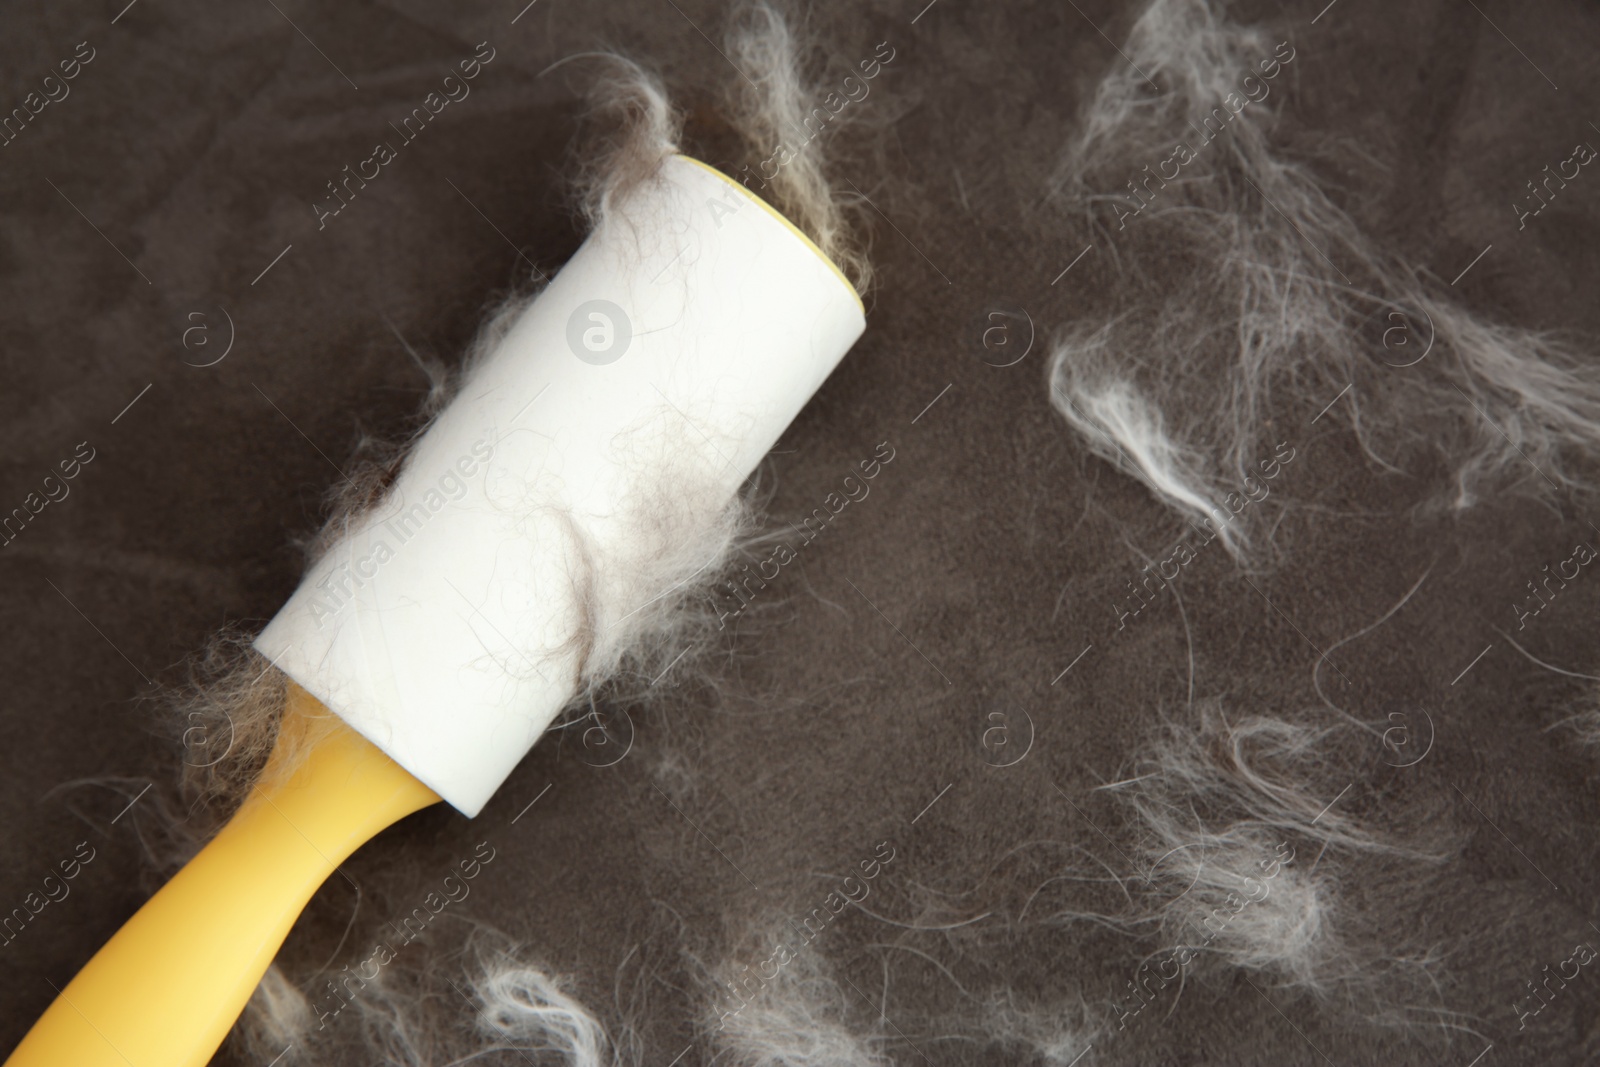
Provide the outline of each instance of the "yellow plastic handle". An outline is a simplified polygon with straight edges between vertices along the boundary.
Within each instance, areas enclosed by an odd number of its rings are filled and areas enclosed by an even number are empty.
[[[123,926],[74,978],[6,1061],[6,1067],[203,1067],[226,1036],[306,903],[337,865],[386,826],[441,799],[292,683],[278,740],[260,782],[224,829]]]

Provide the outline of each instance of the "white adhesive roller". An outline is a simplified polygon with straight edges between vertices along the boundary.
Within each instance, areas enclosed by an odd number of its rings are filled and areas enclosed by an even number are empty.
[[[594,631],[624,625],[632,610],[578,593],[584,580],[637,597],[637,610],[670,591],[627,584],[639,547],[641,520],[681,496],[686,508],[725,504],[864,330],[863,306],[844,276],[802,233],[738,184],[694,160],[675,155],[612,211],[514,325],[419,442],[389,492],[316,564],[254,645],[281,670],[458,810],[475,816],[577,689]]]

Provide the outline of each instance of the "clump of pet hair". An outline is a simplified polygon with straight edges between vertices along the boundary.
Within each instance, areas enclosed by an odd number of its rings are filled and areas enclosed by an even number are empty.
[[[871,282],[871,266],[860,240],[857,222],[847,218],[847,201],[827,176],[821,128],[836,117],[817,106],[825,93],[802,69],[800,41],[779,9],[764,1],[746,5],[740,12],[725,41],[730,60],[747,76],[734,84],[730,107],[733,123],[751,151],[765,158],[820,112],[825,120],[763,186],[762,193],[840,268],[859,293],[864,294]]]
[[[234,1039],[257,1060],[263,1053],[270,1057],[279,1054],[296,1043],[303,1043],[316,1021],[309,1001],[301,989],[292,983],[275,962],[268,969],[252,995]]]
[[[505,935],[475,923],[458,948],[426,960],[390,963],[339,999],[340,1008],[319,1020],[307,997],[274,967],[253,998],[252,1024],[235,1033],[247,1058],[267,1062],[293,1048],[289,1062],[304,1064],[360,1061],[391,1067],[435,1067],[484,1060],[504,1052],[523,1062],[578,1067],[617,1067],[621,1064],[602,1022],[576,997],[572,981],[537,962]],[[443,971],[458,966],[462,972],[454,979]]]
[[[1112,333],[1109,325],[1078,341],[1076,358],[1053,365],[1049,384],[1051,402],[1075,429],[1091,439],[1101,441],[1133,471],[1138,472],[1153,491],[1185,512],[1213,521],[1218,537],[1232,554],[1239,555],[1246,535],[1232,524],[1230,514],[1202,494],[1203,466],[1198,457],[1182,448],[1168,435],[1164,414],[1127,381],[1113,380],[1096,388],[1085,388],[1074,370],[1092,358],[1103,358]]]
[[[585,140],[590,147],[581,160],[575,185],[582,211],[592,228],[597,228],[633,191],[656,176],[663,160],[678,152],[682,131],[682,116],[673,105],[658,77],[631,59],[612,53],[599,53],[609,66],[607,74],[594,80],[589,91],[590,117],[600,122],[605,131]]]
[[[244,799],[273,749],[287,692],[288,678],[250,645],[253,635],[232,627],[213,636],[202,653],[189,662],[186,686],[166,694],[167,722],[179,735],[183,766],[179,788],[190,818],[203,826],[231,813]]]
[[[1131,926],[1153,928],[1177,964],[1159,978],[1169,983],[1197,957],[1208,956],[1226,965],[1271,974],[1285,986],[1320,995],[1376,984],[1376,972],[1405,965],[1393,944],[1381,943],[1363,917],[1344,908],[1336,867],[1359,863],[1364,871],[1398,880],[1408,868],[1444,861],[1451,850],[1375,830],[1336,805],[1353,776],[1329,751],[1335,728],[1309,725],[1260,714],[1230,722],[1215,703],[1197,703],[1191,723],[1172,723],[1150,744],[1128,778],[1104,787],[1122,798],[1140,835],[1134,854],[1141,858],[1141,880],[1130,880],[1151,904],[1136,909]]]
[[[587,137],[575,185],[581,210],[593,228],[616,213],[632,191],[655,177],[663,160],[680,151],[684,119],[657,76],[632,60],[612,52],[592,52],[570,57],[602,59],[612,68],[589,89],[590,117],[599,120],[609,132]],[[750,149],[765,155],[805,124],[817,109],[810,104],[824,95],[819,86],[805,76],[801,60],[801,44],[782,12],[762,0],[744,6],[736,15],[726,42],[727,56],[743,75],[728,96],[728,120]],[[762,187],[778,211],[816,244],[861,294],[869,287],[872,272],[857,220],[848,217],[854,205],[827,178],[825,153],[815,136]]]
[[[580,650],[574,707],[589,705],[603,691],[611,701],[648,699],[662,671],[677,670],[691,654],[712,648],[715,612],[707,592],[743,553],[758,523],[748,495],[727,496],[720,480],[709,474],[697,443],[676,423],[670,429],[657,425],[618,446],[658,456],[653,477],[641,480],[653,487],[617,504],[617,516],[632,533],[624,549],[603,554],[593,538],[572,521],[565,524],[573,555],[581,563],[572,571],[572,592],[582,621],[568,644]],[[648,442],[658,433],[681,438],[680,447],[663,448]],[[673,420],[693,416],[671,411]]]
[[[1283,156],[1273,142],[1277,116],[1268,69],[1279,72],[1295,58],[1291,44],[1228,20],[1212,0],[1154,0],[1133,25],[1119,60],[1098,86],[1052,188],[1064,204],[1083,213],[1102,258],[1117,266],[1116,310],[1103,325],[1074,325],[1056,340],[1048,368],[1053,401],[1091,451],[1121,466],[1177,511],[1201,520],[1220,511],[1225,497],[1259,480],[1257,465],[1286,435],[1283,424],[1303,426],[1322,414],[1346,423],[1371,459],[1390,470],[1403,461],[1444,465],[1455,509],[1470,507],[1490,488],[1509,485],[1537,493],[1589,487],[1579,471],[1600,444],[1600,370],[1560,336],[1484,321],[1366,236],[1305,164]],[[1281,498],[1230,523],[1223,543],[1242,561],[1286,506]]]
[[[850,1023],[850,1006],[860,997],[830,974],[824,958],[813,946],[802,946],[769,978],[747,1000],[733,1001],[728,993],[750,968],[734,957],[715,970],[712,981],[707,981],[708,1004],[700,1026],[703,1040],[716,1050],[714,1062],[732,1067],[887,1067],[892,1062],[884,1047],[887,1042],[882,1033],[859,1033]],[[752,946],[794,939],[779,926],[768,940],[747,939]]]
[[[561,1056],[570,1067],[602,1067],[610,1043],[603,1026],[571,993],[571,981],[550,974],[519,959],[514,952],[502,948],[485,960],[482,977],[473,984],[479,1007],[477,1021],[481,1033],[505,1041],[508,1047],[525,1052],[551,1051]]]
[[[1104,1024],[1091,1018],[1088,1008],[1082,1001],[1045,1007],[1037,1004],[1019,1004],[1015,995],[1009,991],[992,995],[984,1007],[981,1032],[986,1042],[996,1047],[1026,1054],[1030,1063],[1036,1059],[1047,1067],[1069,1067],[1080,1062],[1099,1036]]]
[[[716,1050],[714,1062],[740,1067],[877,1067],[898,1061],[894,1049],[910,1044],[909,1060],[924,1056],[924,1040],[1017,1054],[1053,1067],[1071,1064],[1093,1043],[1100,1026],[1080,997],[1048,1002],[1025,1000],[1005,985],[981,998],[965,988],[934,956],[906,945],[898,946],[942,969],[961,997],[957,1005],[935,1006],[918,996],[887,1009],[891,976],[886,961],[881,986],[868,987],[844,977],[828,945],[803,943],[793,927],[780,921],[752,927],[719,967],[707,968],[691,952],[686,954],[707,1002],[701,1027],[704,1041]],[[909,930],[950,930],[949,926],[910,926]]]

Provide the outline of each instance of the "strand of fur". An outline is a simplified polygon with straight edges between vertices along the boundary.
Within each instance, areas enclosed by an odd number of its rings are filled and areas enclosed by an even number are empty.
[[[1099,85],[1054,186],[1066,204],[1079,210],[1119,264],[1119,310],[1101,325],[1074,324],[1055,345],[1048,369],[1052,400],[1089,449],[1137,476],[1166,504],[1194,518],[1228,514],[1221,503],[1243,485],[1282,433],[1269,428],[1292,414],[1310,416],[1351,387],[1328,415],[1347,422],[1368,454],[1381,465],[1438,462],[1448,469],[1455,509],[1468,508],[1489,489],[1510,484],[1538,493],[1586,487],[1583,459],[1600,445],[1600,385],[1593,363],[1552,334],[1491,323],[1446,297],[1366,236],[1306,167],[1274,149],[1275,105],[1264,102],[1272,87],[1255,66],[1274,52],[1266,31],[1233,24],[1215,0],[1154,0],[1132,27],[1119,62]],[[1243,561],[1272,521],[1271,508],[1259,508],[1222,530],[1226,548]],[[1193,143],[1210,122],[1221,127],[1170,180],[1156,163],[1177,160],[1176,141]],[[1162,259],[1163,273],[1152,280],[1137,269],[1145,254]],[[1261,95],[1239,96],[1246,75],[1253,75]]]
[[[726,40],[729,57],[742,70],[755,72],[750,81],[739,80],[729,106],[735,125],[751,151],[764,155],[802,129],[823,94],[814,80],[807,80],[802,67],[799,42],[778,10],[763,0],[743,8]],[[820,138],[813,137],[765,185],[776,208],[812,239],[822,252],[837,264],[861,295],[870,287],[872,269],[860,239],[861,229],[846,214],[851,202],[827,177],[827,162]]]
[[[1578,747],[1591,753],[1600,752],[1600,688],[1591,686],[1573,703],[1572,714],[1546,728],[1547,730],[1563,727],[1568,731],[1571,739]]]

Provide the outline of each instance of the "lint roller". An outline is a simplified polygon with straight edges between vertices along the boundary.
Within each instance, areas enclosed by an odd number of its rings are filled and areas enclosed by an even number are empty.
[[[355,521],[316,565],[254,644],[292,680],[278,741],[261,780],[229,823],[84,966],[6,1061],[12,1067],[199,1067],[214,1055],[312,893],[356,848],[399,818],[440,800],[474,817],[577,690],[590,651],[674,589],[651,587],[652,556],[678,550],[675,531],[719,512],[865,328],[863,305],[839,269],[789,221],[727,177],[688,157],[674,156],[613,206],[575,255],[522,313],[412,452],[384,500]]]

